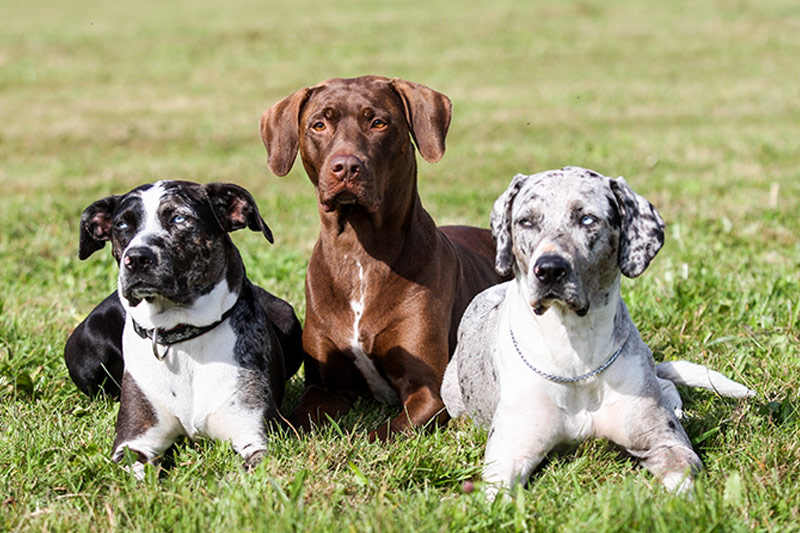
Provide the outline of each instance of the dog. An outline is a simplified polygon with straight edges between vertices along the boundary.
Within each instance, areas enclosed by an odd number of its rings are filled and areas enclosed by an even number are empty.
[[[71,333],[65,345],[64,358],[70,377],[80,391],[93,398],[101,394],[118,401],[124,366],[122,351],[122,339],[126,313],[117,290],[113,290]],[[270,295],[260,301],[273,325],[283,352],[291,357],[286,358],[286,369],[287,379],[296,373],[302,361],[302,328],[291,305],[279,298]]]
[[[486,289],[471,302],[460,323],[457,348],[443,380],[442,396],[451,417],[466,415],[489,430],[483,475],[488,497],[527,479],[548,452],[558,445],[591,437],[603,437],[623,447],[670,489],[686,491],[702,465],[676,415],[682,404],[675,384],[703,387],[731,397],[751,396],[754,392],[705,367],[682,361],[654,365],[653,357],[631,319],[620,294],[621,275],[633,278],[643,273],[664,242],[664,222],[655,208],[643,197],[633,192],[622,178],[612,179],[577,166],[530,175],[517,175],[494,205],[490,222],[497,245],[496,271],[515,274],[514,280]]]
[[[424,160],[434,163],[443,157],[452,104],[446,96],[423,85],[404,80],[369,76],[351,79],[333,79],[299,90],[269,108],[261,118],[260,127],[271,170],[280,177],[288,174],[299,151],[306,172],[315,188],[321,229],[309,263],[306,281],[306,315],[303,338],[306,387],[290,421],[307,429],[321,420],[347,412],[358,397],[372,398],[391,404],[402,403],[403,412],[368,435],[383,440],[393,433],[447,418],[439,392],[444,371],[455,345],[457,325],[466,306],[476,293],[504,279],[493,271],[494,244],[489,230],[462,226],[437,227],[422,205],[417,189],[417,165],[412,137]]]
[[[124,365],[112,460],[122,462],[126,448],[135,454],[134,473],[141,478],[145,464],[153,462],[180,436],[228,439],[249,468],[257,465],[266,452],[266,422],[276,417],[286,381],[297,369],[303,356],[297,345],[302,332],[291,305],[249,282],[240,254],[228,234],[243,227],[260,232],[271,243],[274,239],[249,192],[237,185],[215,183],[204,185],[182,181],[161,181],[139,187],[123,195],[111,196],[92,203],[81,213],[79,257],[85,259],[111,241],[113,256],[119,266],[117,298],[110,295],[74,333],[67,349],[67,360],[87,368],[96,368],[98,354],[114,354],[118,323],[122,321],[121,348]],[[82,360],[78,349],[94,337],[101,346]],[[293,321],[290,328],[280,333],[271,316],[277,310],[282,322]]]

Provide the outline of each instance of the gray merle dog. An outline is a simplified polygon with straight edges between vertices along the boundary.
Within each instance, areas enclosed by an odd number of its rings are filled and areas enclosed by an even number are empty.
[[[752,396],[752,391],[703,366],[681,361],[655,364],[651,352],[641,338],[620,295],[621,274],[634,278],[643,272],[664,243],[664,222],[649,201],[633,192],[622,178],[612,179],[582,168],[569,167],[528,176],[518,175],[495,203],[490,222],[497,245],[496,268],[501,275],[514,271],[515,279],[483,291],[471,302],[460,323],[457,348],[444,376],[442,396],[450,416],[469,415],[475,422],[490,428],[483,475],[488,497],[527,479],[548,452],[558,445],[590,437],[603,437],[625,448],[670,489],[686,490],[701,463],[678,420],[682,402],[674,384],[703,387],[733,397]]]

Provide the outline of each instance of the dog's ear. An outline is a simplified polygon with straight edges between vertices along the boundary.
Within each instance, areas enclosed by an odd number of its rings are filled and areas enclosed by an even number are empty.
[[[111,239],[112,222],[113,214],[116,208],[120,196],[110,196],[92,203],[84,210],[81,216],[80,225],[79,248],[79,257],[82,261],[87,258],[94,252],[103,248],[106,242]]]
[[[498,274],[505,276],[511,272],[514,260],[511,227],[511,213],[514,200],[522,186],[530,176],[517,174],[513,179],[507,189],[495,201],[490,217],[490,224],[496,247],[496,258],[495,269]]]
[[[253,231],[260,231],[270,243],[274,243],[273,234],[261,216],[256,203],[251,194],[245,189],[235,184],[217,183],[205,184],[205,190],[215,216],[221,228],[228,233],[247,227]]]
[[[423,85],[394,77],[391,81],[392,88],[400,97],[404,106],[405,116],[413,138],[423,158],[430,163],[435,163],[443,157],[445,150],[445,140],[451,120],[451,101],[447,96]]]
[[[297,91],[275,104],[263,113],[259,123],[262,140],[268,153],[268,163],[271,170],[278,176],[285,176],[291,169],[296,158],[299,146],[299,121],[301,112],[311,93],[312,88],[304,88]]]
[[[610,187],[616,199],[621,222],[620,239],[618,250],[618,261],[620,269],[625,276],[632,278],[639,276],[645,270],[661,248],[664,242],[664,221],[656,209],[647,199],[632,191],[622,177],[615,179],[610,179]]]

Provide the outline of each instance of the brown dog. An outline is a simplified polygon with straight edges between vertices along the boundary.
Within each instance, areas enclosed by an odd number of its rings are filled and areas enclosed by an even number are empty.
[[[448,419],[439,392],[444,372],[454,347],[459,319],[471,299],[480,291],[503,280],[494,272],[494,244],[489,230],[460,226],[437,228],[418,197],[413,139],[426,161],[437,162],[443,155],[452,109],[448,97],[422,85],[403,80],[370,76],[352,79],[333,79],[296,92],[269,108],[260,119],[261,132],[272,171],[281,177],[290,171],[299,148],[305,170],[316,188],[322,229],[310,260],[306,281],[307,308],[304,334],[306,388],[291,419],[306,428],[330,415],[345,413],[359,395],[391,403],[401,401],[405,411],[369,436],[385,439],[389,433],[424,424],[433,419],[443,422]]]

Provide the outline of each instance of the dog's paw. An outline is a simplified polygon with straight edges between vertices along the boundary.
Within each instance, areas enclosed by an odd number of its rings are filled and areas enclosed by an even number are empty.
[[[266,450],[257,450],[248,457],[245,461],[243,467],[245,471],[250,472],[256,468],[264,459],[266,456]]]
[[[676,495],[679,495],[691,498],[691,490],[693,486],[693,476],[689,473],[672,472],[663,477],[662,482],[666,489]]]
[[[122,469],[127,472],[132,474],[138,481],[143,481],[145,477],[145,464],[141,462],[137,461],[129,465],[122,465]]]

